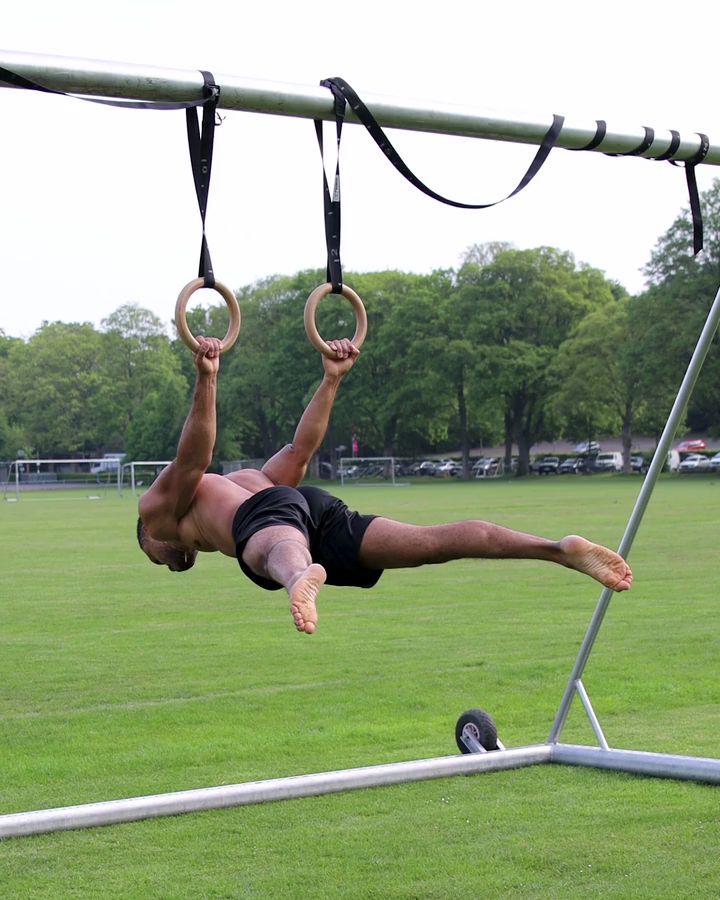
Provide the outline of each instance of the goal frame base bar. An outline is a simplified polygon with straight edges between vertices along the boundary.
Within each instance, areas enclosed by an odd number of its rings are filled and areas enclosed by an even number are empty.
[[[6,838],[116,824],[158,817],[293,799],[410,782],[514,769],[549,763],[589,767],[649,776],[720,784],[720,759],[687,756],[618,749],[606,749],[576,745],[547,743],[497,751],[385,764],[366,767],[288,777],[42,810],[0,815],[0,838]]]

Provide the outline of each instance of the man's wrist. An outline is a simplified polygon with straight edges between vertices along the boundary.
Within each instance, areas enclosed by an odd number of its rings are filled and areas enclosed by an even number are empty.
[[[325,373],[323,377],[323,383],[331,386],[335,386],[339,385],[342,380],[343,376],[342,374],[333,374]]]

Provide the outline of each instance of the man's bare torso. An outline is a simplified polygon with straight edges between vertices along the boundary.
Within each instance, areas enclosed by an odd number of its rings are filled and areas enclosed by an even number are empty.
[[[202,477],[188,512],[179,520],[177,527],[180,541],[201,551],[219,551],[228,556],[235,557],[235,544],[232,534],[232,524],[236,513],[241,504],[256,492],[275,486],[273,482],[259,470],[247,469],[225,476],[206,474]]]

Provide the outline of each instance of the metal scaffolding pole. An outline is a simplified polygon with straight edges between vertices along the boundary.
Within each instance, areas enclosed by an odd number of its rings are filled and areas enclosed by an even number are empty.
[[[203,79],[200,71],[173,69],[124,63],[89,60],[0,50],[0,66],[52,90],[86,96],[160,102],[196,101],[203,97]],[[500,118],[496,115],[450,106],[423,107],[417,104],[364,94],[360,94],[380,125],[400,129],[537,145],[541,143],[554,119],[551,114],[541,121]],[[219,107],[223,109],[305,118],[333,119],[333,100],[330,91],[320,87],[300,86],[213,73],[221,89]],[[626,154],[637,149],[651,129],[655,138],[639,156],[653,158],[665,153],[673,146],[675,136],[670,128],[647,128],[641,125],[631,130],[614,130],[608,125],[605,135],[593,151],[611,154]],[[566,120],[554,146],[576,150],[586,148],[598,132],[597,121],[571,122]],[[691,160],[701,148],[701,139],[698,133],[681,134],[676,149],[667,158],[677,162]],[[720,165],[720,145],[711,142],[703,164]],[[346,120],[358,123],[349,109]]]

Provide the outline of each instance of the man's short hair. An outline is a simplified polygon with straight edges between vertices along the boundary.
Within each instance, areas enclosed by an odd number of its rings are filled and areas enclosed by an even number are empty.
[[[193,567],[195,563],[197,552],[193,550],[189,555],[187,552],[171,547],[169,552],[174,553],[175,559],[176,571],[186,571]],[[138,517],[136,531],[138,543],[143,552],[146,552],[143,544],[143,540],[147,532],[141,517]],[[162,563],[150,557],[152,561],[160,565],[167,565],[167,563]]]

